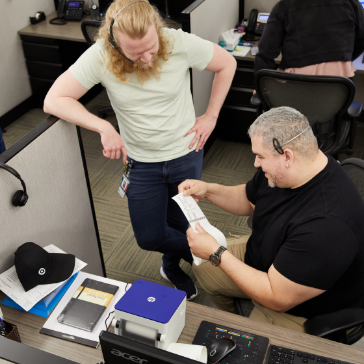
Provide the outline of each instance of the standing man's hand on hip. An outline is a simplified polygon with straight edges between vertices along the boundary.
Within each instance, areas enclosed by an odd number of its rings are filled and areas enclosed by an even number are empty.
[[[103,153],[105,157],[112,159],[118,159],[122,156],[123,163],[125,163],[127,159],[127,152],[125,146],[121,137],[110,123],[106,122],[100,134],[102,144],[104,148]]]
[[[191,149],[199,138],[198,144],[196,148],[196,153],[203,148],[207,140],[216,126],[217,118],[210,116],[206,113],[196,119],[195,125],[186,133],[185,137],[192,133],[192,132],[196,132],[195,136],[192,141],[189,147]]]

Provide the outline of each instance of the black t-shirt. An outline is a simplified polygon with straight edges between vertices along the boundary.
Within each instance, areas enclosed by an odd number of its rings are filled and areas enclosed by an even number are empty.
[[[324,290],[323,294],[302,303],[291,309],[287,313],[308,318],[345,308],[364,307],[364,203],[355,185],[342,167],[332,157],[328,156],[328,164],[321,172],[303,186],[293,189],[268,187],[267,179],[260,168],[255,175],[247,184],[246,190],[249,201],[255,205],[252,234],[247,244],[245,263],[258,270],[267,272],[272,264],[279,273],[295,283]]]

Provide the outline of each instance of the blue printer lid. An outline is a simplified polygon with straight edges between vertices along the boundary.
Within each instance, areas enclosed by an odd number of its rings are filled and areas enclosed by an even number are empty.
[[[159,322],[164,324],[169,322],[171,318],[186,296],[186,292],[151,282],[140,279],[135,281],[131,287],[123,296],[115,306],[116,310],[122,311],[154,321]]]

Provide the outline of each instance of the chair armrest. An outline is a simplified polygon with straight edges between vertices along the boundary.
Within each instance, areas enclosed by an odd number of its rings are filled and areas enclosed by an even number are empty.
[[[257,95],[252,95],[250,102],[252,105],[256,106],[260,106],[261,102]]]
[[[348,308],[327,314],[319,315],[308,320],[304,324],[307,333],[315,336],[322,337],[326,337],[331,334],[341,331],[345,331],[349,329],[360,325],[364,323],[364,309],[358,308]]]
[[[353,101],[347,111],[348,115],[351,117],[359,117],[362,111],[363,106],[361,102],[355,101],[354,102]]]

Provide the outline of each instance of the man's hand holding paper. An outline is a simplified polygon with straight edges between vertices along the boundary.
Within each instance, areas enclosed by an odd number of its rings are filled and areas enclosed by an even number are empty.
[[[186,180],[178,186],[178,192],[183,194],[184,197],[191,196],[197,203],[200,199],[204,198],[207,192],[207,183],[202,181],[196,180]]]
[[[204,230],[198,222],[194,225],[198,233],[196,233],[191,227],[187,231],[187,238],[192,254],[195,256],[208,261],[210,255],[214,253],[220,246],[220,245],[213,236]]]
[[[215,252],[220,245],[227,247],[226,239],[223,233],[215,227],[211,225],[202,211],[195,201],[205,196],[207,189],[207,185],[206,183],[194,180],[188,180],[179,185],[179,189],[183,190],[188,189],[186,192],[190,196],[184,196],[184,193],[180,193],[173,197],[183,212],[191,226],[187,231],[192,242],[192,239],[195,243],[188,241],[191,249],[191,242],[199,255],[202,251],[205,259],[201,259],[200,256],[195,256],[192,249],[191,250],[194,259],[194,263],[197,265],[204,263],[209,259],[209,255]],[[213,246],[216,247],[215,251],[210,252],[207,256],[207,254]],[[203,248],[207,244],[210,246],[207,250]],[[210,245],[208,240],[211,244],[212,240],[217,244]],[[195,238],[201,233],[202,237]],[[200,248],[197,246],[204,241]]]

